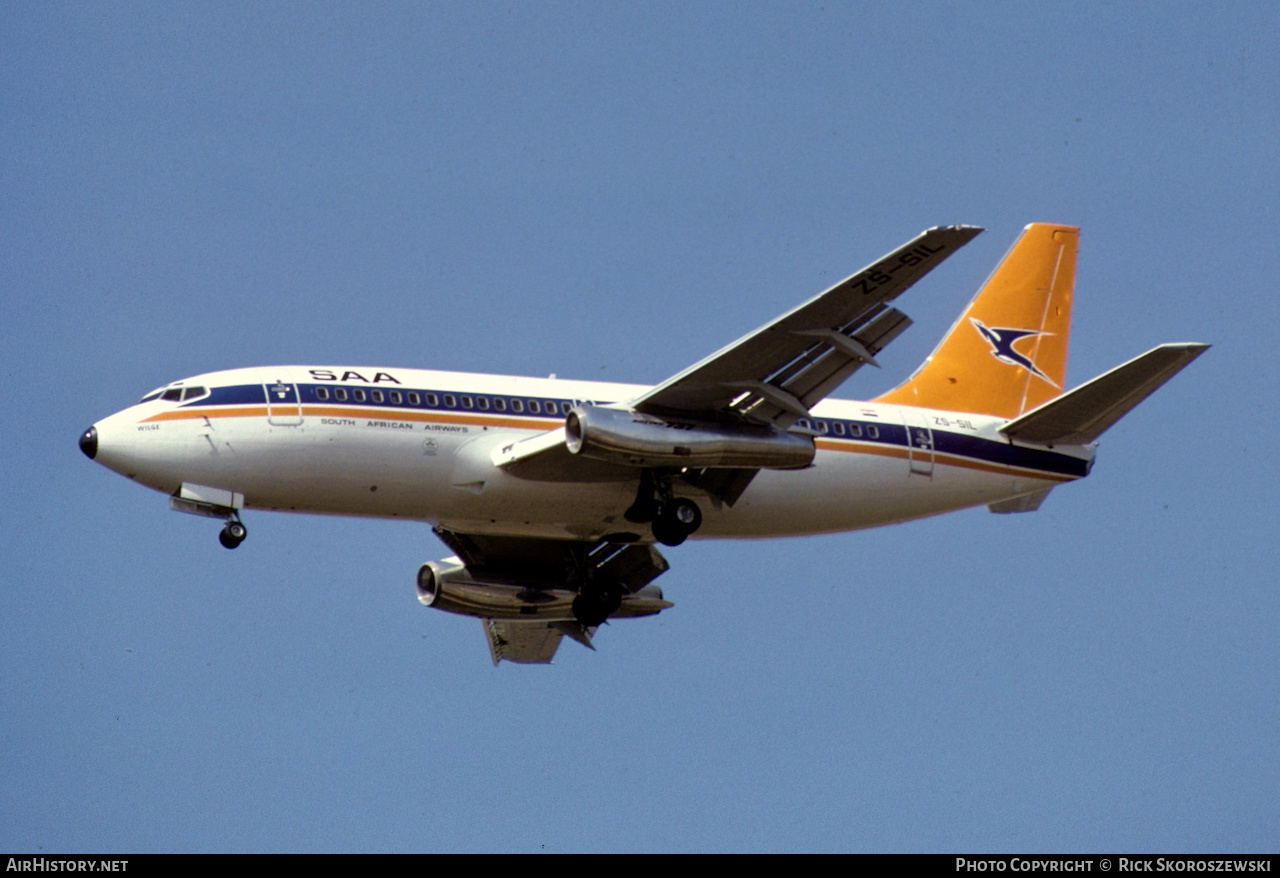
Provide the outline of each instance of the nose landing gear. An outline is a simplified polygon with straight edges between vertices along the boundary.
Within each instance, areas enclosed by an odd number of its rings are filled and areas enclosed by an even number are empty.
[[[219,541],[226,549],[235,549],[247,537],[247,529],[237,516],[227,520],[219,535]]]
[[[184,482],[170,497],[169,504],[171,509],[188,514],[224,520],[224,525],[219,535],[221,545],[229,549],[235,549],[247,537],[247,529],[240,520],[238,511],[244,503],[244,494],[230,490]]]

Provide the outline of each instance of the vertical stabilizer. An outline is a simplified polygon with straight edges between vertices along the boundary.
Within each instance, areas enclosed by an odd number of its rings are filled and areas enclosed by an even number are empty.
[[[1059,395],[1064,385],[1079,232],[1076,227],[1035,223],[1026,229],[934,352],[907,382],[878,398],[878,402],[980,413],[1012,419]]]

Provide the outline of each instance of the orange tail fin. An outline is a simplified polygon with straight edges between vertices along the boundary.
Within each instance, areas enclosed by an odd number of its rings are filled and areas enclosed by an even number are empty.
[[[878,402],[988,414],[1011,419],[1061,394],[1064,385],[1079,232],[1076,227],[1035,223],[1026,229],[934,352],[908,381],[878,398]]]

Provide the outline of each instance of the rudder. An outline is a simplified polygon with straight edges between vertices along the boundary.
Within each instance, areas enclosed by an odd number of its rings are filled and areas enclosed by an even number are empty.
[[[933,353],[907,382],[877,398],[877,402],[970,412],[1013,418],[1058,396],[1064,386],[1079,233],[1078,227],[1036,223],[1028,226]]]

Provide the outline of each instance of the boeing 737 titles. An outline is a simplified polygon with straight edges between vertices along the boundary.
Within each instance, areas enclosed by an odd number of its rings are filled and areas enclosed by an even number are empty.
[[[237,369],[198,375],[159,388],[83,432],[79,445],[88,458],[170,497],[172,509],[223,520],[221,543],[233,549],[247,537],[240,510],[254,509],[416,519],[427,522],[454,555],[420,566],[416,590],[423,605],[482,619],[493,662],[550,663],[564,635],[587,646],[605,619],[653,615],[672,606],[653,582],[669,566],[654,544],[677,546],[688,537],[726,538],[801,535],[867,528],[982,505],[997,513],[1033,512],[1055,486],[1088,475],[1100,434],[1207,349],[1199,343],[1164,344],[1068,392],[1063,392],[1079,229],[1034,223],[1027,228],[934,352],[904,384],[868,402],[829,399],[831,393],[907,328],[911,321],[890,303],[983,230],[968,226],[935,227],[796,308],[654,387],[392,368],[287,366]]]

